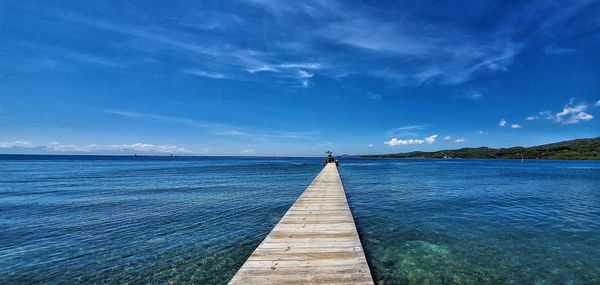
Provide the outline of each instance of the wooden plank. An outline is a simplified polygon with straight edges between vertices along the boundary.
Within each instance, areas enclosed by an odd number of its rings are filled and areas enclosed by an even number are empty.
[[[353,218],[351,214],[337,168],[333,162],[326,165],[320,173],[291,207],[274,228],[250,256],[228,284],[359,284],[372,285],[373,282]]]

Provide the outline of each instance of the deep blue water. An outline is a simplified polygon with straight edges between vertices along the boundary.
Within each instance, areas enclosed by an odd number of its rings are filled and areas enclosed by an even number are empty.
[[[67,283],[166,283],[225,284],[229,279],[321,169],[321,159],[317,158],[119,157],[0,156],[0,284],[44,283],[48,284]],[[342,159],[340,172],[375,280],[390,284],[471,284],[494,283],[524,284],[600,284],[600,162],[578,161],[452,160],[386,160]]]

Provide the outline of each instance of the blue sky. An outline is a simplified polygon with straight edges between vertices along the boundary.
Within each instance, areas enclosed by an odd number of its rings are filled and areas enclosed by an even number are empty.
[[[600,1],[295,1],[140,1],[8,1],[0,2],[0,153],[175,154],[220,155],[320,155],[326,150],[349,154],[385,153],[481,146],[504,147],[518,145],[528,146],[568,139],[599,136],[600,126]]]

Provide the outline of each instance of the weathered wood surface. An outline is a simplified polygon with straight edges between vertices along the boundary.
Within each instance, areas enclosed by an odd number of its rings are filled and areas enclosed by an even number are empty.
[[[334,163],[330,163],[325,166],[321,172],[292,206],[270,233],[250,256],[233,278],[228,284],[373,284],[372,278],[345,194],[337,168]]]

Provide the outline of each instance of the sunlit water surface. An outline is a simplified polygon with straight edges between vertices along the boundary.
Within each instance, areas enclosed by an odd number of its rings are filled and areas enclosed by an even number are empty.
[[[321,158],[262,158],[76,157],[0,156],[0,284],[43,283],[134,283],[225,284],[320,170]],[[490,283],[537,284],[600,284],[600,163],[584,161],[531,161],[473,160],[385,160],[341,159],[340,171],[375,280],[388,284]]]

